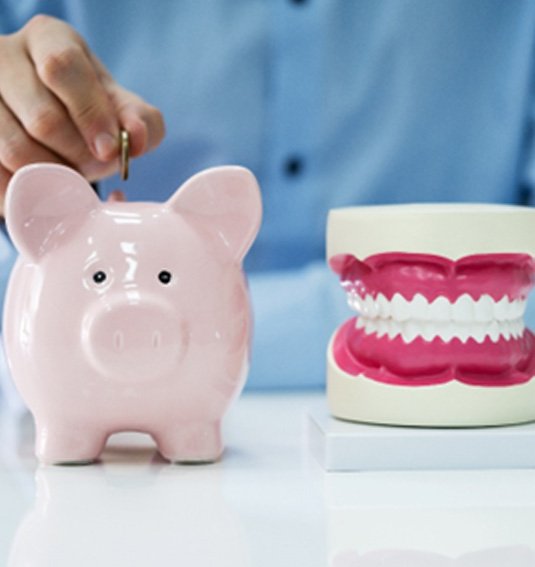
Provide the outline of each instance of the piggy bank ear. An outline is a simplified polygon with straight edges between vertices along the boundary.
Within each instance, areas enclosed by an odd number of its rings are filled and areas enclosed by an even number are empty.
[[[6,226],[13,243],[20,253],[35,260],[70,237],[88,213],[99,206],[100,201],[87,181],[73,169],[55,164],[32,164],[19,169],[12,177],[8,186],[5,203],[5,212]]]
[[[260,226],[262,211],[259,187],[253,174],[247,169],[236,166],[225,166],[204,170],[186,181],[168,201],[167,206],[185,217],[210,238],[215,239],[226,249],[234,259],[241,261],[252,244]]]

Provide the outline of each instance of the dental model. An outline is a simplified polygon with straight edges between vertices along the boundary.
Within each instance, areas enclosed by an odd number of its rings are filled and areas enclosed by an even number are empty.
[[[535,336],[523,325],[527,297],[535,278],[535,210],[521,207],[493,205],[396,205],[392,206],[338,209],[331,211],[328,224],[327,251],[330,266],[339,276],[350,307],[359,314],[342,325],[334,334],[328,349],[328,398],[332,415],[349,420],[389,424],[427,426],[476,426],[518,423],[535,420]]]

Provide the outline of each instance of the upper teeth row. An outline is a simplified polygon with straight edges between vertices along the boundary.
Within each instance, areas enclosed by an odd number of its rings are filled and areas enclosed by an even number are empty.
[[[397,292],[390,301],[380,292],[375,298],[368,294],[364,298],[351,291],[348,295],[348,303],[350,307],[360,313],[368,319],[390,319],[401,322],[410,320],[429,321],[451,321],[467,323],[472,322],[513,321],[523,317],[526,307],[526,300],[511,300],[505,295],[498,302],[486,294],[481,296],[477,301],[467,294],[461,295],[453,304],[444,296],[437,297],[434,301],[430,302],[421,294],[416,294],[410,302]]]

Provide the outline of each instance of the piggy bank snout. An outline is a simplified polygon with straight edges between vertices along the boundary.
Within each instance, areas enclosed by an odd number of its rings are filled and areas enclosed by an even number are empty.
[[[180,322],[175,311],[157,301],[150,300],[133,304],[125,301],[116,301],[95,309],[84,322],[84,349],[92,364],[102,373],[114,379],[127,382],[151,380],[165,373],[178,364],[184,350]]]

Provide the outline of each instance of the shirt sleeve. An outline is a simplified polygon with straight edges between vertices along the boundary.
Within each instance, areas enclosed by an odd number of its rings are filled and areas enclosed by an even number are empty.
[[[0,221],[2,224],[0,231],[0,326],[3,319],[3,308],[5,293],[10,273],[17,256],[16,252],[4,230],[3,221]]]
[[[5,294],[10,273],[17,256],[16,252],[4,230],[3,221],[0,222],[2,224],[0,232],[0,327],[3,320],[3,309]],[[5,360],[3,348],[0,344],[0,404],[7,403],[8,407],[20,410],[24,407],[11,381]],[[0,342],[2,342],[0,333]]]
[[[0,0],[0,34],[7,34],[16,32],[18,30],[35,15],[39,13],[46,14],[60,18],[64,18],[64,10],[61,2],[54,0]]]
[[[341,322],[351,316],[345,301],[344,293],[338,284],[336,277],[323,261],[316,261],[301,269],[254,274],[248,277],[253,306],[254,324],[251,365],[247,387],[251,389],[321,387],[325,384],[326,355],[329,338]]]

